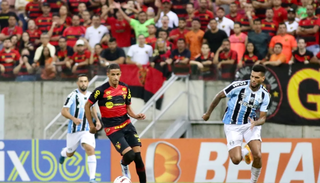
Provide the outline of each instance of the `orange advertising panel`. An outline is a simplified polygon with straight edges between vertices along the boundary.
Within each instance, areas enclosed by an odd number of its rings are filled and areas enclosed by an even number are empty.
[[[142,143],[142,156],[145,164],[148,182],[250,182],[251,172],[250,174],[251,166],[242,161],[239,165],[233,165],[229,158],[225,139],[141,139]],[[320,183],[319,175],[320,159],[320,139],[263,139],[262,148],[262,155],[263,165],[260,177],[258,182],[271,183],[279,182],[288,183]],[[111,180],[114,180],[117,176],[121,175],[120,161],[122,157],[113,147],[111,153]],[[130,170],[133,182],[138,182],[134,161],[130,166]]]

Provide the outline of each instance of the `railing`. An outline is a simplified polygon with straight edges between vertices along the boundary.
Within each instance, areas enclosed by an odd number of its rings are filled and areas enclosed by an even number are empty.
[[[187,96],[187,107],[186,114],[188,121],[189,119],[189,103],[190,99],[189,86],[189,75],[178,75],[172,74],[168,81],[167,80],[164,84],[153,96],[144,106],[139,113],[144,113],[148,111],[152,106],[153,110],[152,121],[140,134],[140,137],[143,137],[148,130],[152,127],[153,127],[152,135],[154,139],[155,137],[155,125],[156,123],[175,102],[176,101],[184,94],[188,95]],[[156,104],[157,100],[161,98],[161,97],[175,81],[179,80],[177,79],[185,79],[186,87],[186,91],[183,91],[178,94],[165,108],[161,110],[160,114],[156,117]],[[132,119],[132,123],[134,124],[138,121],[136,119]]]
[[[59,114],[57,114],[53,120],[46,126],[44,130],[43,137],[45,139],[47,139],[47,133],[50,128],[58,122],[60,117],[62,116],[60,112]],[[96,75],[97,76],[93,76],[95,77],[91,79],[88,85],[88,87],[89,87],[94,83],[100,80],[101,81],[106,82],[108,81],[108,77],[106,76],[100,76]],[[68,123],[69,122],[69,118],[62,123],[59,124],[57,124],[61,126],[55,131],[53,133],[49,138],[49,139],[53,139]],[[58,138],[58,139],[62,139],[67,133],[67,130],[65,130]]]

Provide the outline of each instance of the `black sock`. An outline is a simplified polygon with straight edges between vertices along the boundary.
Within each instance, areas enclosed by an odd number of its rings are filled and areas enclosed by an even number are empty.
[[[140,152],[136,153],[135,152],[135,157],[134,162],[135,162],[137,174],[138,174],[140,183],[146,183],[146,174],[144,164],[142,160]]]

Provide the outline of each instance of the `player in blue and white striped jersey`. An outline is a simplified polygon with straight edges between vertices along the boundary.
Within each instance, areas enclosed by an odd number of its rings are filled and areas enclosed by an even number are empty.
[[[265,122],[267,115],[267,110],[270,100],[270,96],[267,90],[261,85],[265,79],[266,68],[262,65],[255,65],[252,70],[250,80],[244,81],[237,81],[232,83],[216,95],[207,112],[203,115],[203,119],[207,121],[215,107],[218,105],[221,99],[227,97],[229,98],[224,116],[223,117],[224,129],[226,136],[229,155],[233,163],[237,165],[244,159],[249,165],[253,157],[253,161],[251,171],[251,183],[256,183],[260,174],[262,165],[261,156],[261,127]],[[247,144],[244,149],[242,146],[243,138]],[[259,117],[257,120],[257,113],[259,110]]]
[[[90,183],[96,183],[95,179],[96,169],[95,144],[95,139],[94,135],[89,132],[90,128],[85,113],[85,109],[84,107],[91,94],[87,89],[89,81],[88,77],[85,75],[80,75],[79,74],[77,84],[79,87],[69,94],[64,105],[62,109],[61,114],[69,120],[67,137],[66,142],[67,147],[62,149],[60,159],[60,164],[64,164],[63,163],[66,157],[72,157],[76,150],[79,145],[85,150],[88,156],[87,161],[89,169]],[[97,112],[93,106],[92,109],[93,116],[96,120],[96,127],[98,131],[101,127],[101,124],[97,116]]]

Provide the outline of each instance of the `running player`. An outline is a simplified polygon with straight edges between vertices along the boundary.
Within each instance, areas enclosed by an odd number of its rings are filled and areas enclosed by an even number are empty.
[[[78,88],[69,94],[63,107],[61,113],[63,116],[69,119],[67,139],[67,147],[62,149],[59,161],[62,165],[66,157],[72,157],[80,143],[88,156],[87,161],[89,169],[90,177],[90,183],[96,183],[95,179],[96,169],[95,142],[95,138],[93,134],[89,133],[90,128],[89,127],[88,121],[86,118],[84,107],[92,92],[87,91],[89,80],[87,76],[83,74],[78,76],[78,80],[77,82]],[[94,107],[92,107],[92,112],[94,117],[96,121],[96,128],[98,131],[101,127],[101,124],[98,117],[97,118],[97,113]]]
[[[90,109],[91,106],[98,101],[104,128],[106,134],[117,150],[123,157],[121,161],[122,174],[130,179],[131,178],[128,166],[133,160],[136,166],[136,170],[139,177],[140,183],[146,183],[146,176],[144,164],[141,157],[141,144],[139,136],[138,136],[135,128],[130,121],[129,115],[130,117],[140,120],[146,119],[144,114],[135,114],[130,106],[131,102],[131,93],[127,84],[120,82],[121,73],[119,64],[111,64],[107,69],[107,74],[109,81],[94,90],[85,106],[85,111],[90,127],[90,132],[95,133],[97,131],[92,121]]]
[[[255,65],[252,70],[250,80],[233,82],[223,90],[216,95],[207,112],[203,116],[204,121],[208,120],[212,112],[219,103],[222,98],[228,97],[229,99],[223,119],[225,135],[226,135],[229,154],[232,161],[236,165],[240,163],[242,159],[245,159],[246,163],[250,164],[253,155],[253,161],[251,171],[251,183],[256,183],[260,174],[262,165],[261,156],[261,127],[265,122],[267,114],[267,108],[269,104],[270,98],[268,91],[261,85],[265,79],[266,68],[262,65]],[[243,139],[243,137],[250,148],[241,148]],[[256,118],[258,110],[260,111],[259,118]]]

